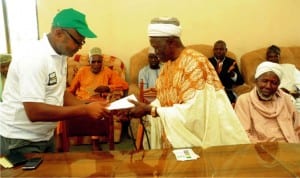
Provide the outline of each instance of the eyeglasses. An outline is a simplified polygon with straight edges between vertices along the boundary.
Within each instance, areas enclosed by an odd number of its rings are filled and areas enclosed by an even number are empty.
[[[85,40],[82,40],[81,42],[76,39],[70,32],[64,29],[62,29],[63,31],[67,33],[69,37],[71,37],[72,40],[79,46],[83,46],[85,44]]]

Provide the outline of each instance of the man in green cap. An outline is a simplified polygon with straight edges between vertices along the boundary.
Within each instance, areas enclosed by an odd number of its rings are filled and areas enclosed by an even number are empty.
[[[85,38],[95,38],[96,36],[89,28],[85,19],[85,15],[76,10],[70,8],[61,10],[53,19],[51,31],[40,40],[23,46],[23,48],[13,53],[5,86],[2,97],[3,101],[0,105],[0,130],[1,148],[0,154],[3,155],[16,152],[26,153],[35,152],[53,152],[55,148],[53,135],[58,121],[75,118],[82,117],[89,119],[98,119],[104,117],[108,117],[109,112],[106,109],[108,103],[104,101],[91,102],[87,105],[66,90],[67,57],[72,56],[85,44]]]
[[[9,65],[11,60],[11,55],[9,54],[0,54],[0,79],[1,77],[0,86],[0,103],[2,100],[2,93],[4,86],[8,70]]]

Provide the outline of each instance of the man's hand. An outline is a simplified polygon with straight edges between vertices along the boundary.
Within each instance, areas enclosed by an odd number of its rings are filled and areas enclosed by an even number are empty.
[[[139,102],[132,100],[127,100],[130,102],[134,104],[136,106],[134,107],[133,108],[129,110],[129,116],[139,118],[144,116],[148,114],[150,114],[151,110],[151,106],[141,102]]]
[[[98,86],[94,91],[101,94],[102,93],[106,92],[110,92],[110,88],[107,86]]]
[[[231,73],[235,68],[236,62],[237,61],[233,62],[233,64],[229,67],[228,72],[229,73]]]
[[[108,102],[104,101],[95,101],[97,102],[92,102],[86,105],[86,110],[89,116],[93,119],[99,119],[105,117],[103,118],[107,118],[111,116],[110,111],[106,109],[108,106]]]

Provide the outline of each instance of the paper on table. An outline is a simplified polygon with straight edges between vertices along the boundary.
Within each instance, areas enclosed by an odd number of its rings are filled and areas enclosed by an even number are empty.
[[[173,152],[175,155],[177,160],[179,161],[194,160],[198,159],[200,156],[195,153],[194,153],[192,149],[176,149],[178,150],[173,150]]]
[[[109,110],[125,109],[131,108],[134,107],[134,104],[131,103],[127,100],[129,99],[137,101],[137,97],[136,99],[135,95],[131,94],[133,95],[130,95],[126,97],[122,98],[111,103],[110,104],[107,108]]]
[[[15,153],[11,153],[5,156],[6,157],[1,157],[0,160],[0,165],[1,165],[6,168],[12,168],[12,167],[20,165],[26,162],[27,160],[23,154],[19,152],[13,152]]]
[[[10,163],[5,157],[1,157],[3,158],[0,158],[0,165],[4,167],[5,168],[12,168],[13,167],[12,163]]]

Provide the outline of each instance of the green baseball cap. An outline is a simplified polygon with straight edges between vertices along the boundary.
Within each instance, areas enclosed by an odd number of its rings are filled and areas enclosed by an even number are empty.
[[[57,27],[67,28],[71,28],[75,29],[78,33],[87,38],[96,38],[97,36],[90,30],[88,26],[85,18],[85,14],[82,13],[72,8],[67,8],[69,9],[64,9],[59,12],[54,18],[53,21],[52,26]]]

